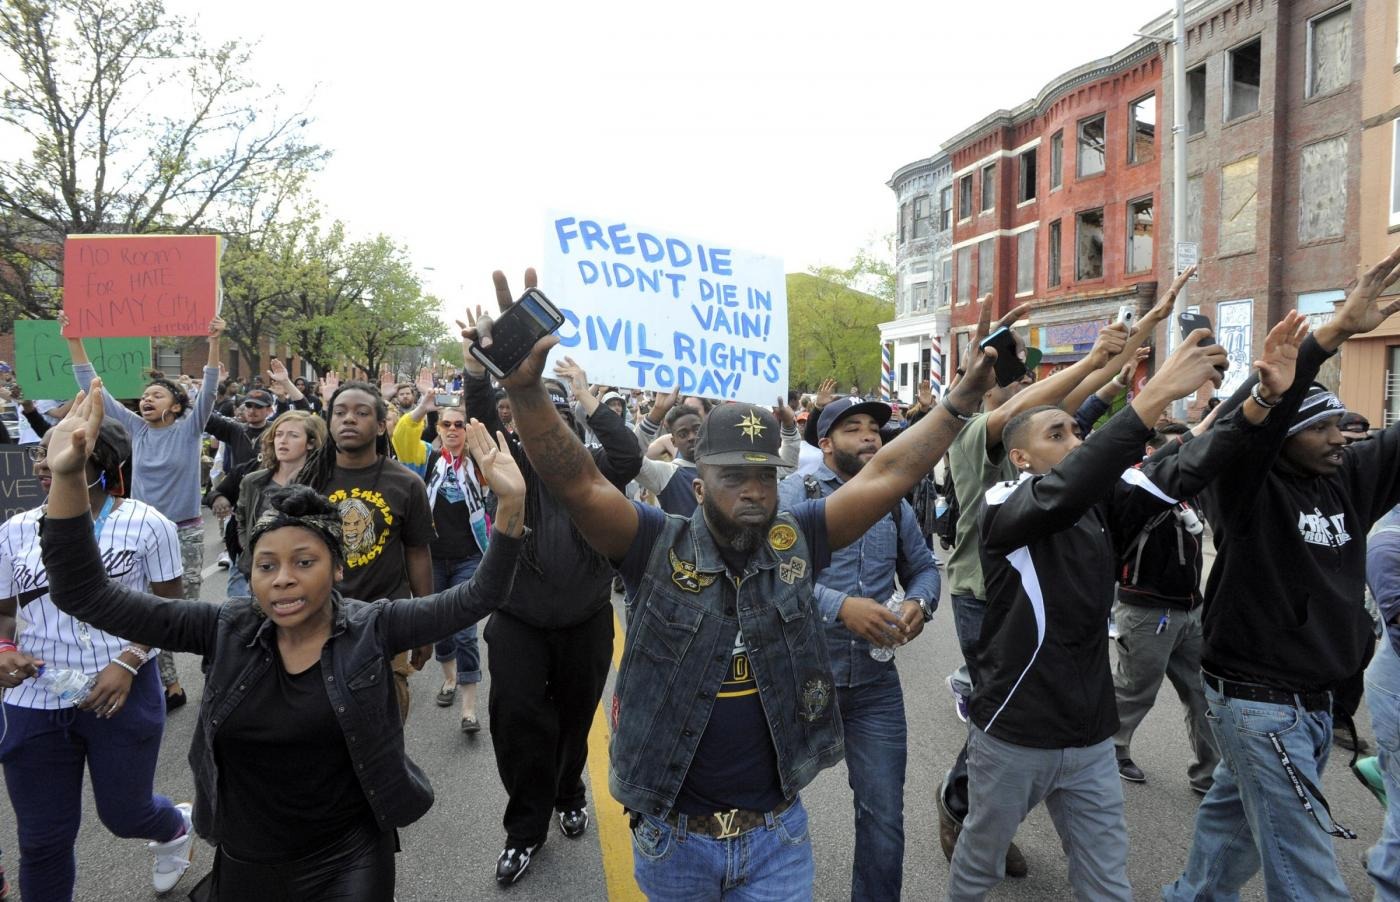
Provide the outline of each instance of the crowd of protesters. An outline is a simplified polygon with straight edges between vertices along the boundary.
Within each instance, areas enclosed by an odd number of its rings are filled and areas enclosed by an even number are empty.
[[[923,384],[911,407],[837,393],[835,380],[764,406],[598,385],[547,336],[514,371],[493,380],[470,351],[490,344],[494,316],[475,309],[462,326],[464,369],[450,377],[294,380],[280,360],[249,386],[220,373],[222,319],[211,321],[202,381],[154,375],[135,401],[112,397],[72,336],[74,398],[28,402],[0,363],[0,400],[16,404],[44,505],[0,524],[0,760],[20,842],[9,868],[26,902],[70,902],[82,864],[75,852],[86,766],[102,823],[115,836],[147,840],[157,894],[182,882],[197,838],[215,846],[213,863],[191,900],[393,900],[399,835],[434,803],[430,780],[406,753],[411,676],[434,658],[434,697],[468,738],[487,731],[507,798],[494,880],[505,888],[521,879],[553,828],[572,839],[588,833],[587,739],[601,703],[611,728],[608,792],[630,819],[635,881],[650,899],[812,898],[816,871],[802,789],[844,758],[854,806],[851,899],[900,899],[905,868],[905,775],[911,755],[903,686],[891,650],[919,639],[947,593],[963,665],[946,680],[967,739],[934,798],[950,899],[975,900],[1030,869],[1013,836],[1041,802],[1058,830],[1077,899],[1131,899],[1123,783],[1149,779],[1131,756],[1133,734],[1168,679],[1185,708],[1185,781],[1201,798],[1180,877],[1161,891],[1165,899],[1232,899],[1260,871],[1269,899],[1348,899],[1331,839],[1350,836],[1319,789],[1334,739],[1354,751],[1350,765],[1383,801],[1400,793],[1400,426],[1376,431],[1315,379],[1346,339],[1372,331],[1400,305],[1381,296],[1400,276],[1400,250],[1364,274],[1332,319],[1314,330],[1295,312],[1276,322],[1242,386],[1193,423],[1170,418],[1172,403],[1219,386],[1230,360],[1205,329],[1154,349],[1186,273],[1135,324],[1111,323],[1081,360],[1038,379],[1036,354],[1015,340],[1021,373],[1006,381],[982,338],[1029,315],[1019,306],[995,323],[986,302],[971,349],[941,398]],[[179,804],[156,792],[156,765],[167,715],[187,702],[173,654],[200,655],[204,676],[189,755],[196,795]],[[1366,866],[1379,898],[1400,898],[1400,809],[1393,805]],[[201,601],[206,515],[218,521],[227,600]],[[1351,721],[1365,703],[1380,750],[1372,759]],[[613,661],[615,610],[625,631],[612,697],[602,698]],[[510,307],[510,285],[496,273],[498,307]]]

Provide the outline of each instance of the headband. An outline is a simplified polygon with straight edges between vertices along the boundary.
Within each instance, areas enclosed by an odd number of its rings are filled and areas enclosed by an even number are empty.
[[[343,557],[341,516],[338,511],[319,515],[291,515],[272,507],[258,518],[250,532],[248,545],[250,552],[254,549],[258,540],[268,532],[285,527],[300,527],[313,531],[327,544],[335,557],[339,559]]]

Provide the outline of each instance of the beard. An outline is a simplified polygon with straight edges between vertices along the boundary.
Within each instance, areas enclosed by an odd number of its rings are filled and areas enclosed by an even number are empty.
[[[866,463],[858,454],[853,454],[833,448],[833,461],[836,465],[837,471],[850,478],[858,474]]]
[[[776,511],[770,513],[767,519],[761,526],[745,526],[731,519],[720,510],[708,494],[702,503],[707,523],[714,534],[720,541],[739,553],[750,554],[759,548],[765,540],[776,515]]]

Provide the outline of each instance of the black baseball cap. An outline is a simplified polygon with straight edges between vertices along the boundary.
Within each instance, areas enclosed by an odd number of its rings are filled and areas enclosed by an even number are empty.
[[[849,397],[836,400],[824,407],[818,420],[817,429],[817,439],[825,438],[840,420],[850,415],[861,414],[868,414],[875,420],[877,427],[883,427],[891,419],[892,411],[890,405],[879,401],[858,401]]]
[[[243,399],[243,404],[264,407],[274,407],[275,401],[271,393],[264,390],[258,389],[249,392]]]
[[[778,422],[769,409],[750,404],[725,404],[713,409],[704,420],[695,451],[695,463],[726,466],[784,466],[780,452],[781,441]]]

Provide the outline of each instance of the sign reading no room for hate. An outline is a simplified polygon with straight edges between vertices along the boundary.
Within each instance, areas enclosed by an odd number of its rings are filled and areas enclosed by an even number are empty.
[[[783,266],[778,258],[739,250],[727,243],[698,239],[625,221],[559,212],[548,218],[542,289],[561,309],[567,321],[559,332],[564,353],[579,361],[594,383],[667,391],[678,385],[683,393],[770,406],[787,391],[788,369],[787,307]]]
[[[219,236],[131,235],[69,235],[64,245],[64,308],[74,334],[83,337],[148,337],[205,335],[218,307],[219,265],[223,239]]]

